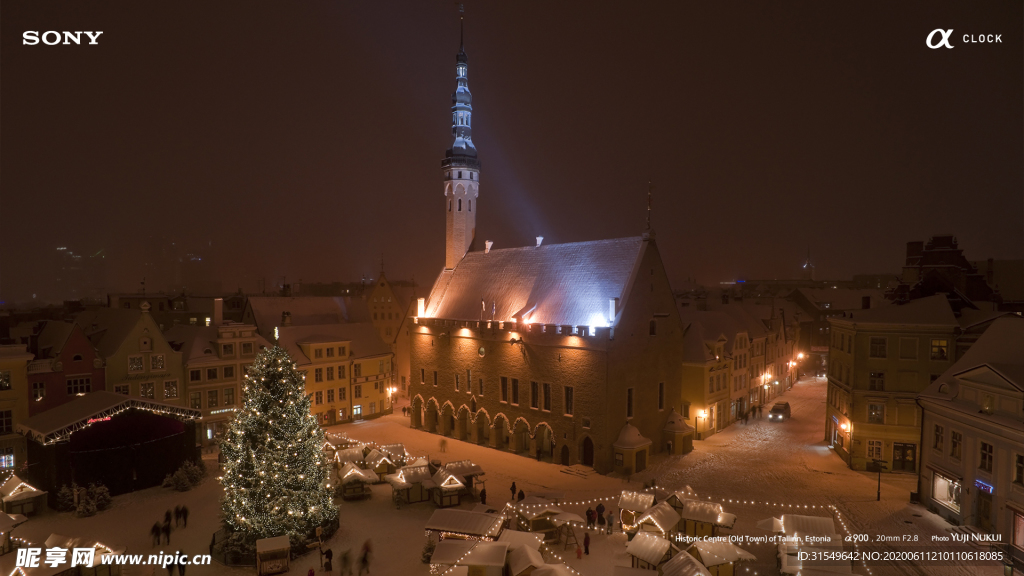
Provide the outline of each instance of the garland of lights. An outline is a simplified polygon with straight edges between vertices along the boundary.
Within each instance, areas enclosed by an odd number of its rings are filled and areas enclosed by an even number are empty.
[[[326,438],[310,408],[310,397],[304,394],[304,376],[284,349],[276,346],[259,353],[245,378],[243,389],[244,404],[232,422],[220,449],[225,460],[224,473],[220,479],[225,491],[222,507],[225,522],[234,530],[244,533],[249,541],[288,534],[292,540],[304,540],[317,528],[335,519],[337,512],[327,480],[330,466],[322,450]]]

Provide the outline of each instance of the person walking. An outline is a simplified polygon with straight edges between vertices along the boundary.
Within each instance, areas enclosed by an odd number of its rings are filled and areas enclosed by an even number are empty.
[[[169,545],[170,541],[171,525],[168,519],[162,526],[161,530],[162,534],[166,540],[166,544]]]
[[[515,500],[516,492],[516,484],[514,480],[513,482],[510,489],[511,493],[511,499]]]
[[[594,528],[595,520],[595,512],[593,508],[588,507],[585,513],[587,524],[587,529],[590,530]]]
[[[324,565],[324,573],[329,576],[333,576],[333,567],[332,562],[330,559],[326,559]]]
[[[181,516],[181,505],[176,505],[173,510],[174,518],[174,523],[175,527],[178,527],[180,522]]]
[[[370,556],[372,552],[372,546],[371,542],[368,538],[364,543],[361,554],[359,575],[362,576],[364,570],[368,575],[370,572]]]
[[[486,499],[487,495],[486,488],[482,488],[479,495],[480,497],[481,504],[487,505],[486,504]]]
[[[598,526],[603,527],[605,523],[605,512],[606,508],[603,502],[599,502],[598,506],[596,508],[596,514],[597,522]]]
[[[346,550],[342,553],[340,566],[339,571],[341,575],[345,576],[349,576],[352,574],[352,570],[350,550]]]
[[[612,511],[609,509],[606,519],[607,525],[606,530],[606,534],[612,534],[614,529],[615,517]]]
[[[165,512],[165,521],[164,519],[165,524],[170,524],[170,523],[172,519],[172,511],[173,510],[169,509]]]
[[[333,553],[332,549],[328,548],[324,554],[325,559],[329,561],[333,560]]]
[[[161,526],[158,520],[151,529],[151,535],[153,538],[153,545],[154,547],[160,544],[161,536]]]
[[[183,556],[179,559],[178,566],[178,572],[179,576],[185,576],[187,565],[188,560],[187,560],[186,556],[182,555]]]
[[[183,505],[181,509],[182,524],[184,528],[187,528],[187,522],[189,514],[189,510],[187,506]]]
[[[584,553],[585,555],[589,555],[589,547],[591,542],[591,538],[589,532],[585,534],[584,541]]]
[[[525,494],[523,490],[521,488],[518,493],[518,501],[520,502],[524,500],[525,498]]]

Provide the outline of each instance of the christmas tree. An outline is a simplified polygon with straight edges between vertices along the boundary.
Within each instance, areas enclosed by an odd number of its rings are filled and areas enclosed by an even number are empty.
[[[276,346],[258,355],[245,378],[243,407],[237,414],[221,447],[224,463],[224,473],[221,480],[225,493],[222,505],[225,522],[250,544],[261,538],[287,535],[297,545],[308,540],[317,527],[333,521],[337,514],[330,490],[325,484],[330,466],[321,450],[326,437],[310,410],[310,398],[304,393],[304,375],[299,372],[285,350]]]

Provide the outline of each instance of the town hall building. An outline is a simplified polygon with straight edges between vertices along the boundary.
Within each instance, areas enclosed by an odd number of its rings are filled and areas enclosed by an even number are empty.
[[[413,427],[565,465],[584,464],[602,472],[638,472],[645,468],[652,453],[682,450],[692,439],[692,429],[680,418],[682,367],[679,357],[684,332],[652,229],[637,237],[547,245],[540,236],[534,246],[497,249],[488,241],[479,246],[475,220],[479,207],[481,165],[472,138],[472,99],[467,80],[468,58],[462,46],[456,58],[457,91],[453,94],[452,119],[454,141],[442,163],[446,233],[445,265],[427,297],[419,299],[410,332],[410,388]]]

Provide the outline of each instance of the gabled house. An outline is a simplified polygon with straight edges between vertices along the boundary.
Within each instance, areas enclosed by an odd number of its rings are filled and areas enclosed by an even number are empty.
[[[27,412],[32,416],[60,405],[88,392],[105,389],[105,378],[104,361],[87,337],[81,327],[75,323],[51,320],[40,322],[36,333],[30,340],[30,351],[35,354],[35,359],[28,366],[30,393]]]

